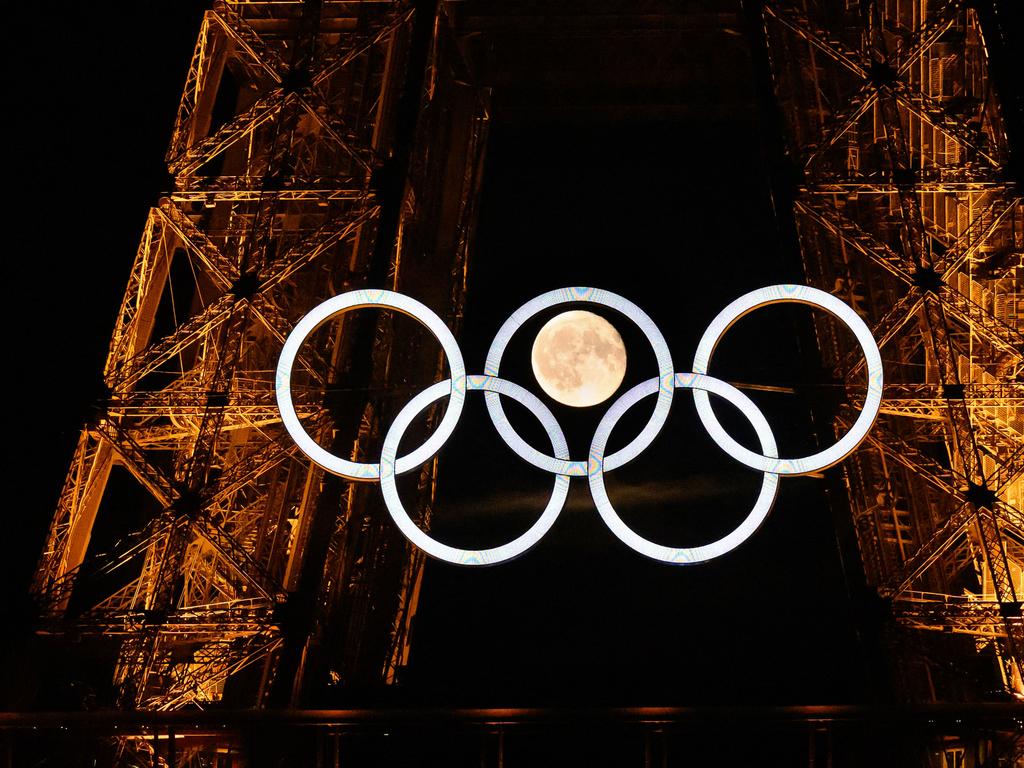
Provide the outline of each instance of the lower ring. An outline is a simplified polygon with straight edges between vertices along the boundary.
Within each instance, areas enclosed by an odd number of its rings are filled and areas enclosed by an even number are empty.
[[[380,483],[385,503],[395,523],[408,540],[431,556],[453,564],[473,566],[492,565],[518,557],[538,543],[552,526],[564,505],[568,491],[570,479],[568,475],[558,474],[549,500],[540,518],[523,534],[509,543],[488,549],[474,550],[453,547],[437,541],[424,532],[412,521],[400,499],[395,479],[395,463],[400,440],[413,419],[430,404],[448,395],[451,390],[450,379],[431,386],[416,396],[401,410],[388,431],[384,441],[380,463]],[[475,375],[466,377],[466,389],[500,392],[518,401],[536,416],[547,433],[556,457],[567,461],[569,454],[564,435],[550,411],[538,398],[518,385],[496,377]]]
[[[622,395],[611,407],[600,422],[591,445],[588,474],[592,497],[600,515],[613,534],[629,547],[650,558],[672,564],[685,565],[704,562],[731,551],[752,535],[768,515],[776,498],[779,480],[778,474],[765,472],[760,492],[752,509],[736,529],[715,542],[697,547],[681,548],[666,547],[644,538],[628,527],[616,512],[607,495],[604,478],[604,454],[610,433],[623,414],[642,398],[658,392],[659,379],[652,378],[634,387]],[[701,390],[719,395],[737,407],[755,429],[764,456],[777,457],[777,448],[773,434],[764,416],[749,398],[730,384],[706,375],[687,373],[677,373],[674,378],[674,387]]]

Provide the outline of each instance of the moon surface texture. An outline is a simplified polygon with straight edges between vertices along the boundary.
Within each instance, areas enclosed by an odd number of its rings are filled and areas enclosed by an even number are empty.
[[[584,407],[595,405],[609,398],[621,385],[626,369],[626,351],[621,336],[607,320],[591,312],[575,310],[562,313],[549,320],[538,333],[532,348],[531,361],[534,374],[543,391],[556,401],[569,406]]]

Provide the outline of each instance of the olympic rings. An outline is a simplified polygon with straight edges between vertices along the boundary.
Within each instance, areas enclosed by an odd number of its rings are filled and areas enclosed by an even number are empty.
[[[659,561],[682,565],[704,562],[733,550],[753,534],[767,516],[777,495],[779,476],[813,473],[848,456],[867,435],[880,409],[883,375],[880,352],[866,325],[852,309],[834,296],[807,286],[777,285],[755,290],[733,301],[712,321],[698,345],[691,373],[675,373],[666,341],[649,316],[631,302],[612,292],[591,288],[567,288],[546,293],[521,306],[503,325],[489,348],[484,375],[467,376],[460,348],[444,322],[423,304],[402,294],[384,290],[357,290],[329,298],[300,320],[285,342],[275,377],[276,396],[284,427],[307,456],[329,472],[354,480],[380,480],[384,502],[397,526],[411,542],[435,558],[461,565],[490,565],[517,557],[541,540],[554,523],[565,502],[571,477],[586,476],[599,514],[614,535],[634,550]],[[711,356],[722,335],[737,319],[760,307],[789,301],[826,309],[851,329],[866,356],[868,385],[864,408],[851,429],[836,444],[814,455],[792,459],[779,459],[775,439],[766,418],[749,398],[733,386],[707,374]],[[379,464],[352,462],[322,449],[304,430],[293,407],[290,386],[292,368],[301,345],[312,332],[330,318],[360,307],[390,307],[416,319],[435,335],[447,356],[450,378],[432,385],[404,405],[386,434]],[[699,417],[713,440],[733,459],[764,474],[759,495],[745,519],[730,533],[710,544],[686,548],[668,548],[639,536],[623,522],[607,497],[603,473],[624,466],[648,447],[665,424],[676,387],[692,390]],[[498,377],[502,355],[515,332],[536,313],[562,303],[589,302],[615,309],[635,323],[653,347],[659,375],[632,388],[613,403],[598,425],[586,461],[572,460],[558,421],[543,402],[519,385]],[[395,477],[427,462],[451,436],[460,417],[467,391],[483,391],[491,420],[502,439],[525,461],[556,476],[551,496],[540,517],[526,532],[507,544],[483,550],[461,549],[440,543],[418,528],[399,499]],[[644,397],[657,393],[653,414],[639,434],[622,449],[605,458],[604,453],[611,431],[626,411]],[[545,429],[554,455],[543,454],[524,441],[507,420],[499,396],[510,396],[531,411]],[[738,408],[756,431],[762,454],[743,447],[725,432],[710,406],[709,391],[725,399]],[[449,405],[434,433],[407,456],[397,457],[398,446],[411,421],[428,406],[448,395]]]

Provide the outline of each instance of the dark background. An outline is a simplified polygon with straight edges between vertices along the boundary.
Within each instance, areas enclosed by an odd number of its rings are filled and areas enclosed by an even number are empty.
[[[412,675],[415,686],[489,702],[511,697],[516,703],[790,703],[860,699],[860,665],[822,480],[784,480],[774,513],[756,535],[736,551],[708,564],[677,568],[643,558],[613,537],[597,515],[584,482],[574,481],[566,511],[536,549],[511,564],[473,571],[430,562],[418,622],[414,629]],[[546,290],[573,284],[605,286],[638,303],[663,330],[678,371],[688,370],[699,338],[717,311],[746,290],[798,278],[794,256],[782,252],[771,207],[765,156],[756,119],[720,122],[498,124],[493,132],[463,338],[468,369],[479,370],[495,331],[518,305]],[[609,496],[625,520],[649,539],[675,545],[704,544],[734,529],[755,499],[761,476],[730,461],[703,432],[687,392],[679,391],[668,423],[653,445],[630,465],[608,475]],[[520,463],[492,433],[483,403],[472,398],[441,465],[442,485],[433,529],[442,541],[494,545],[524,530],[543,506],[552,479]],[[716,354],[712,372],[732,381],[803,384],[794,313],[781,309],[757,313],[734,326]],[[795,395],[752,394],[776,427],[781,450],[798,452],[813,445],[806,403]],[[547,400],[567,432],[572,456],[585,456],[595,427],[608,404],[578,411]],[[610,313],[626,340],[629,363],[623,389],[657,374],[654,356],[628,320]],[[549,313],[524,326],[508,349],[502,375],[537,390],[528,366],[529,345]],[[612,449],[622,446],[647,422],[653,397],[636,406],[613,432]]]
[[[576,480],[567,509],[541,545],[512,564],[478,571],[429,563],[405,686],[411,697],[435,702],[507,704],[566,703],[852,703],[870,698],[849,588],[822,479],[787,479],[764,528],[737,551],[706,565],[679,569],[646,560],[614,539],[599,520],[583,483]],[[17,630],[26,626],[26,590],[82,420],[97,391],[109,335],[149,205],[171,184],[162,162],[204,3],[160,2],[67,8],[13,19],[10,159],[17,201],[7,221],[6,286],[8,441],[5,553],[8,623]],[[764,284],[799,280],[799,258],[774,212],[770,172],[778,161],[775,130],[760,113],[736,120],[558,121],[534,115],[528,120],[498,121],[492,132],[462,343],[469,371],[480,371],[492,335],[513,309],[544,290],[573,284],[606,287],[640,304],[663,330],[679,371],[687,370],[697,340],[710,319],[732,298]],[[610,497],[639,532],[669,544],[696,544],[728,531],[754,498],[758,477],[725,457],[702,432],[686,393],[679,393],[668,425],[647,453],[609,478]],[[461,426],[444,454],[435,535],[456,545],[494,545],[501,534],[523,530],[543,502],[551,479],[517,461],[490,430],[482,400],[471,395]],[[814,446],[808,405],[821,389],[800,331],[809,311],[768,310],[735,326],[717,354],[712,372],[730,381],[795,385],[802,395],[752,394],[776,429],[782,451],[794,453]],[[653,360],[627,322],[609,315],[624,334],[630,356],[627,385],[653,375]],[[601,410],[593,417],[556,408],[574,455],[583,455]],[[541,318],[509,347],[507,376],[529,387],[533,379],[522,363]],[[1009,100],[1015,99],[1011,48],[989,41]],[[618,446],[648,413],[646,400],[615,432]],[[1006,22],[1010,2],[1001,3],[1003,31],[1019,42],[1019,29]]]

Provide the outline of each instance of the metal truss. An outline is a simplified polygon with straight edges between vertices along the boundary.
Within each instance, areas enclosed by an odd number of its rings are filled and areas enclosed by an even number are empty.
[[[802,177],[796,196],[795,216],[807,276],[812,283],[848,301],[867,320],[882,348],[887,379],[882,412],[870,439],[844,466],[850,506],[868,581],[892,607],[892,619],[907,630],[945,633],[944,660],[893,659],[907,685],[901,695],[920,700],[975,700],[998,688],[1024,699],[1024,514],[1024,214],[1019,193],[1001,173],[1007,156],[1005,129],[988,77],[986,53],[976,12],[964,2],[808,0],[766,3],[764,19],[777,96],[790,133],[792,157]],[[814,322],[823,357],[855,408],[865,377],[856,344],[821,317]],[[932,668],[978,655],[991,660],[991,674],[944,690]],[[840,434],[853,418],[841,407],[834,426]]]
[[[456,325],[461,312],[465,261],[473,220],[472,200],[458,189],[461,202],[437,227],[448,226],[456,246],[422,258],[423,244],[401,230],[437,195],[411,174],[396,239],[380,245],[382,207],[377,178],[401,141],[395,121],[406,80],[413,12],[406,2],[251,3],[218,1],[204,16],[167,155],[175,187],[149,214],[113,332],[104,372],[106,395],[81,433],[33,585],[45,634],[114,638],[121,646],[113,676],[122,707],[167,710],[219,701],[234,684],[234,706],[260,706],[270,694],[283,648],[298,644],[311,668],[313,636],[381,637],[372,653],[353,642],[339,644],[319,662],[336,678],[394,682],[408,654],[408,628],[417,598],[423,559],[385,524],[369,493],[349,486],[334,507],[325,499],[332,480],[298,453],[281,426],[272,387],[276,358],[287,332],[307,310],[331,295],[382,280],[393,289],[429,270],[436,295],[423,297]],[[356,456],[374,448],[381,405],[374,395],[389,385],[395,369],[427,379],[441,372],[440,350],[394,348],[387,317],[365,327],[339,321],[322,328],[301,352],[294,389],[299,415],[310,433],[328,445],[345,424],[356,424],[345,444]],[[467,185],[477,179],[486,127],[482,105],[456,158],[465,158]],[[421,475],[421,501],[428,510],[436,466],[430,464]],[[295,598],[320,606],[305,625],[295,622]],[[284,703],[297,703],[307,685],[299,675]],[[361,354],[371,358],[367,374],[350,380]],[[373,342],[362,349],[356,328]],[[327,523],[314,531],[316,514]],[[325,534],[329,547],[313,546]]]

